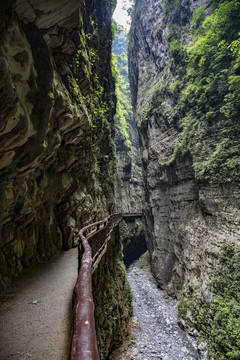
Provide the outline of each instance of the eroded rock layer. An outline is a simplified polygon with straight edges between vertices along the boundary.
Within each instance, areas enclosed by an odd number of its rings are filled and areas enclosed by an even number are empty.
[[[139,130],[143,165],[144,196],[143,207],[145,223],[145,234],[150,253],[152,271],[161,287],[169,294],[180,298],[180,316],[187,320],[188,325],[196,327],[213,345],[212,350],[217,358],[233,358],[239,355],[236,337],[232,336],[232,331],[238,327],[228,316],[222,315],[221,310],[224,306],[230,311],[229,303],[239,304],[239,268],[237,264],[239,257],[240,208],[239,171],[239,102],[236,87],[239,80],[239,1],[223,2],[197,1],[137,0],[134,7],[129,49],[130,79],[136,118]],[[235,290],[230,291],[223,279],[224,275]],[[226,332],[226,323],[229,327]]]
[[[126,269],[122,262],[122,248],[119,227],[117,227],[112,233],[108,245],[107,251],[104,255],[97,269],[93,274],[93,292],[95,307],[95,319],[97,326],[97,334],[98,346],[101,360],[108,359],[117,359],[112,353],[126,340],[130,333],[129,320],[132,314],[132,305],[131,303],[132,297],[126,274]]]
[[[117,158],[117,170],[115,176],[115,188],[116,208],[118,212],[142,212],[142,173],[140,153],[138,132],[136,123],[133,118],[133,111],[131,101],[131,95],[128,74],[127,40],[127,33],[125,30],[116,28],[113,49],[113,57],[115,64],[114,78],[116,85],[116,113],[114,118],[115,124],[115,139]]]
[[[103,1],[31,1],[19,0],[11,5],[6,2],[1,3],[0,85],[1,97],[0,108],[1,124],[0,135],[1,147],[0,151],[1,191],[0,287],[5,288],[18,273],[25,267],[48,259],[62,249],[67,249],[78,242],[77,230],[87,223],[102,218],[113,209],[113,170],[112,121],[114,106],[111,95],[111,71],[110,67],[111,47],[111,16],[113,4]]]

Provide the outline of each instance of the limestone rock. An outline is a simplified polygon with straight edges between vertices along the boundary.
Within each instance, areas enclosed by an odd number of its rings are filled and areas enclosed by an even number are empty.
[[[192,40],[190,28],[193,11],[201,5],[208,14],[210,10],[208,1],[182,1],[177,3],[158,0],[147,1],[136,0],[130,36],[129,55],[130,82],[133,95],[133,103],[140,136],[143,170],[144,194],[143,207],[146,239],[150,253],[152,272],[161,287],[174,297],[185,296],[191,296],[195,299],[200,299],[201,304],[210,304],[212,294],[209,288],[222,244],[228,242],[239,244],[240,207],[239,198],[240,193],[239,184],[222,186],[216,181],[199,181],[196,177],[193,164],[196,159],[197,151],[193,154],[190,150],[182,156],[173,157],[176,145],[181,135],[181,127],[174,116],[172,110],[177,101],[173,94],[167,90],[169,83],[181,83],[181,75],[173,64],[170,49],[170,41],[171,31],[178,29],[178,33],[175,38],[183,44],[188,44]],[[209,140],[206,138],[200,147],[207,146]],[[191,320],[191,310],[186,316]]]
[[[111,53],[111,7],[99,6],[98,1],[90,0],[87,5],[82,1],[37,1],[18,0],[10,6],[2,2],[0,6],[2,21],[0,29],[1,33],[0,54],[0,89],[1,93],[0,110],[0,197],[1,201],[0,210],[1,235],[0,242],[0,289],[5,288],[25,267],[47,260],[60,251],[77,245],[78,240],[76,234],[77,230],[87,223],[104,217],[113,208],[113,162],[104,159],[113,159],[113,149],[110,130],[112,126],[111,83],[110,59]],[[100,114],[96,125],[96,104],[105,104],[107,123]],[[97,168],[96,164],[101,162],[101,167]],[[96,58],[91,59],[93,52]]]

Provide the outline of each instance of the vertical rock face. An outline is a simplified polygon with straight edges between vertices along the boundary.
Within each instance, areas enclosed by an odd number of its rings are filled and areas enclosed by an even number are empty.
[[[130,148],[124,142],[120,141],[116,141],[117,165],[117,172],[115,178],[115,187],[116,203],[118,211],[127,213],[142,212],[142,172],[140,158],[139,145],[139,141],[136,124],[132,118],[128,122],[128,130],[131,135],[130,143],[131,142]]]
[[[116,206],[119,212],[142,212],[142,173],[137,125],[133,118],[133,114],[130,89],[128,75],[127,42],[127,34],[124,30],[116,28],[116,30],[113,48],[113,54],[115,62],[115,71],[114,75],[116,84],[116,103],[115,126],[116,130],[115,135],[115,139],[117,158],[117,170],[115,176],[115,186]]]
[[[103,218],[114,210],[114,177],[116,166],[116,155],[113,141],[114,127],[115,100],[111,69],[111,53],[112,43],[111,16],[115,2],[102,0],[65,0],[55,1],[17,0],[11,6],[4,0],[0,6],[0,91],[1,95],[0,108],[0,227],[0,290],[5,288],[25,267],[47,260],[60,251],[76,246],[79,240],[77,235],[80,228],[87,224]],[[105,359],[122,341],[128,330],[128,323],[131,311],[131,298],[121,260],[122,256],[119,235],[115,233],[111,240],[106,254],[95,271],[93,281],[96,327],[101,359]]]
[[[142,173],[140,153],[138,132],[136,123],[133,118],[133,113],[131,101],[131,96],[128,75],[127,44],[127,33],[123,30],[117,28],[114,41],[113,52],[113,57],[115,65],[114,77],[116,85],[116,113],[114,118],[115,124],[115,139],[117,159],[117,170],[115,176],[115,188],[116,208],[118,212],[131,213],[142,213]],[[131,262],[139,257],[143,253],[146,248],[146,244],[143,231],[143,224],[141,220],[136,219],[131,223],[122,221],[120,228],[121,240],[123,244],[124,260],[125,265],[128,266]]]
[[[62,249],[69,248],[78,241],[76,234],[78,229],[88,222],[104,217],[114,207],[113,194],[114,152],[112,142],[112,122],[114,107],[111,92],[112,85],[110,64],[111,50],[111,22],[112,4],[102,1],[33,1],[18,0],[13,4],[3,1],[0,6],[1,25],[0,64],[0,89],[1,93],[0,112],[0,179],[0,219],[1,227],[0,250],[0,288],[6,287],[16,275],[20,273],[24,267],[46,260]]]
[[[129,335],[129,321],[132,311],[131,301],[132,297],[126,274],[125,268],[122,262],[122,248],[120,239],[119,228],[116,228],[113,232],[109,241],[107,251],[104,255],[97,269],[93,274],[93,292],[95,307],[95,319],[97,326],[97,335],[99,352],[101,360],[108,359],[115,359],[114,354],[111,358],[111,353],[118,348]]]
[[[237,28],[239,24],[239,2],[226,3],[210,7],[209,1],[190,1],[136,0],[130,36],[129,55],[130,81],[136,118],[139,130],[143,165],[145,234],[150,253],[152,271],[161,286],[172,296],[176,296],[181,299],[181,316],[185,317],[190,326],[194,325],[214,342],[207,327],[214,322],[214,309],[210,320],[207,314],[217,296],[226,296],[216,287],[220,275],[215,272],[220,267],[225,246],[231,246],[235,257],[238,251],[240,226],[239,149],[238,141],[239,131],[239,104],[231,81],[238,81],[239,63],[239,53],[229,50],[234,46],[239,46]],[[228,46],[228,51],[223,57],[220,44]],[[202,312],[206,315],[205,320],[197,315]],[[232,106],[231,114],[227,110]],[[200,326],[208,322],[205,328]],[[221,77],[224,72],[227,76]]]

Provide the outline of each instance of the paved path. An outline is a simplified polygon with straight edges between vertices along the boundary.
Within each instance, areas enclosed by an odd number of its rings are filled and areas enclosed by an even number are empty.
[[[75,248],[56,256],[50,263],[37,266],[29,272],[29,270],[9,289],[0,295],[0,360],[68,360],[71,333],[72,305],[72,293],[77,277],[77,249]]]

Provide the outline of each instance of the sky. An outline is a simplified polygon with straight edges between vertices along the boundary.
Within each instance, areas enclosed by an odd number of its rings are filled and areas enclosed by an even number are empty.
[[[119,24],[123,26],[125,28],[129,30],[130,24],[127,24],[127,22],[130,22],[130,18],[128,15],[126,10],[123,10],[123,7],[129,8],[131,4],[130,1],[131,0],[117,0],[117,5],[113,15],[113,19]]]

